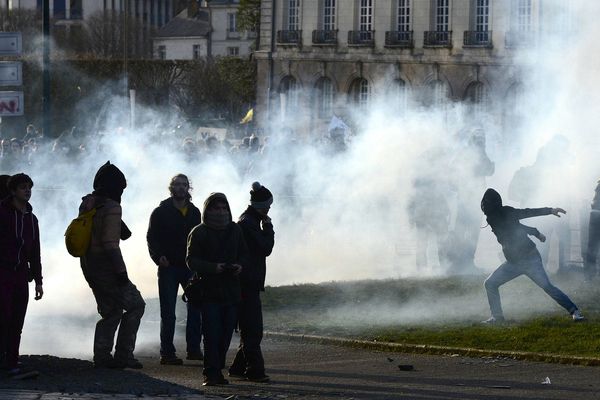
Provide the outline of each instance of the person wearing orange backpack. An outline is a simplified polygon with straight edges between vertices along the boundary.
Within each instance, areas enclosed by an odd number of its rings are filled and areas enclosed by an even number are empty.
[[[28,282],[35,280],[35,300],[39,300],[43,297],[42,272],[38,221],[29,202],[33,185],[32,179],[23,172],[9,177],[7,184],[9,195],[0,204],[0,358],[3,358],[2,367],[8,371],[8,375],[17,378],[28,371],[18,363],[21,335],[29,298]]]

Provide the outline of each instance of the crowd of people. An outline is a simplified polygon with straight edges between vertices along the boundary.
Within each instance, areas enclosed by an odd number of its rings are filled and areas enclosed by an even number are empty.
[[[204,385],[220,385],[230,383],[222,374],[234,329],[238,326],[241,336],[239,348],[229,371],[229,376],[257,382],[268,382],[261,350],[263,324],[260,292],[265,290],[266,260],[274,245],[274,231],[269,212],[273,199],[272,193],[257,181],[251,185],[249,206],[236,223],[225,194],[213,193],[206,199],[201,212],[192,202],[190,182],[186,175],[178,174],[171,179],[168,187],[170,195],[151,213],[147,235],[149,256],[157,264],[161,322],[160,331],[160,363],[164,365],[181,365],[184,361],[177,356],[174,344],[175,310],[178,289],[196,281],[201,293],[198,301],[188,303],[186,328],[187,360],[203,360]],[[145,307],[144,298],[128,276],[126,264],[120,249],[120,241],[128,239],[132,234],[122,218],[121,197],[128,184],[125,176],[117,166],[108,162],[96,172],[91,193],[83,197],[79,210],[81,215],[94,211],[87,250],[80,260],[82,272],[95,298],[100,319],[96,325],[93,349],[93,365],[98,368],[144,368],[134,354],[137,333]],[[0,367],[15,379],[35,373],[19,363],[19,348],[29,297],[28,282],[35,281],[35,300],[43,297],[42,271],[38,222],[29,203],[34,182],[27,174],[21,173],[10,176],[4,174],[0,183],[2,200],[0,207]]]

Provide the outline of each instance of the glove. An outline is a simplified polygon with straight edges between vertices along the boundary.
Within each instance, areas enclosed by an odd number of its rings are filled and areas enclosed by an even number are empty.
[[[117,280],[117,284],[120,286],[126,286],[130,283],[127,272],[121,272],[123,273],[118,273],[116,276]]]

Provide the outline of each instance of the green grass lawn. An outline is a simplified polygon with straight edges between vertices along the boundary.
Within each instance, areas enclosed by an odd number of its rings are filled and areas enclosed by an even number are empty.
[[[502,287],[501,292],[507,323],[500,326],[484,326],[479,322],[490,315],[481,276],[465,278],[415,279],[307,284],[267,288],[263,300],[265,315],[265,328],[268,330],[410,344],[418,344],[481,349],[546,353],[564,356],[600,357],[600,289],[594,286],[583,286],[579,279],[568,280],[553,278],[556,284],[576,302],[588,320],[582,323],[574,323],[566,312],[552,301],[544,292],[525,278],[520,278]]]

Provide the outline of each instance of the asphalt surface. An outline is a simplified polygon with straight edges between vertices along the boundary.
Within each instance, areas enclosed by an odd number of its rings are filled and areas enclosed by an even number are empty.
[[[17,381],[5,378],[0,379],[0,399],[37,399],[44,400],[166,398],[195,400],[210,398],[251,399],[496,399],[504,400],[523,399],[600,399],[600,367],[590,367],[520,361],[503,358],[469,358],[458,356],[436,356],[398,353],[268,339],[264,341],[263,350],[271,383],[261,384],[232,379],[227,386],[202,387],[202,362],[191,361],[182,366],[160,366],[157,351],[147,348],[138,350],[138,357],[144,364],[144,370],[95,370],[89,361],[48,356],[26,356],[22,358],[26,364],[39,370],[41,375],[35,379]],[[234,348],[233,343],[228,358],[233,358]]]

